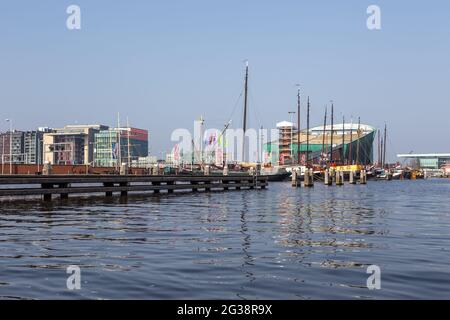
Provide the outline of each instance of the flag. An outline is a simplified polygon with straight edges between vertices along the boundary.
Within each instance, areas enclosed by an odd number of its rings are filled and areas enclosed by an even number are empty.
[[[118,143],[114,142],[112,144],[112,157],[113,159],[117,159],[118,157]]]
[[[179,144],[175,144],[174,148],[173,149],[173,159],[176,161],[180,160],[179,159]]]

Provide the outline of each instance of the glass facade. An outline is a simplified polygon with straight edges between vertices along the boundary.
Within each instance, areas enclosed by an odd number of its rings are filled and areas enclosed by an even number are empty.
[[[148,134],[146,130],[131,128],[121,128],[117,129],[104,130],[95,134],[94,145],[94,162],[96,167],[118,167],[122,163],[127,163],[131,165],[131,163],[141,157],[148,157]]]

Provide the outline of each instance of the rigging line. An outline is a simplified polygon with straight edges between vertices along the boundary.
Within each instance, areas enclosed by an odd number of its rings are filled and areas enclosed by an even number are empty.
[[[230,121],[233,117],[239,103],[243,95],[244,91],[242,88],[241,92],[236,101],[230,116],[228,117],[228,121]]]

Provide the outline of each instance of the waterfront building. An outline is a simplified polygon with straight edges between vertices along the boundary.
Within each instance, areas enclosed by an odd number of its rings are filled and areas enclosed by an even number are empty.
[[[44,133],[49,133],[53,130],[47,127],[39,127],[37,130],[24,132],[24,148],[23,153],[24,151],[26,161],[24,162],[27,164],[43,164],[43,139]]]
[[[278,156],[280,160],[283,164],[289,164],[293,163],[294,156],[293,153],[293,134],[297,129],[293,123],[288,121],[284,121],[276,124],[279,131],[278,150]]]
[[[445,166],[450,164],[450,153],[434,153],[420,154],[416,154],[410,153],[412,154],[398,154],[397,156],[398,158],[409,159],[413,161],[419,169],[437,170],[441,169]]]
[[[26,163],[26,157],[24,154],[24,134],[22,131],[18,131],[14,130],[15,131],[9,132],[10,131],[0,134],[0,149],[1,159],[0,159],[2,163]]]
[[[131,166],[141,157],[148,157],[148,130],[129,127],[124,128],[113,128],[105,130],[102,130],[95,134],[94,144],[95,146],[94,160],[95,166],[104,167],[117,167],[122,163],[126,163]]]
[[[299,163],[304,165],[308,154],[311,163],[318,164],[323,163],[332,159],[334,163],[341,164],[363,164],[365,165],[373,163],[373,144],[376,133],[376,129],[369,125],[349,123],[331,125],[314,127],[309,130],[309,135],[306,129],[300,130],[300,161],[298,161],[298,132],[293,123],[285,121],[276,124],[279,131],[279,139],[270,142],[264,145],[265,161],[274,164],[286,165]],[[309,136],[309,146],[307,144]]]
[[[157,157],[155,156],[147,156],[145,157],[139,157],[135,160],[132,160],[131,165],[133,167],[143,168],[147,168],[151,167],[155,164],[157,164]]]
[[[60,129],[54,129],[53,132],[44,133],[43,138],[43,154],[44,162],[47,162],[51,164],[68,165],[87,164],[92,164],[94,157],[94,140],[95,134],[103,130],[107,130],[108,126],[94,124],[96,125],[68,125]]]

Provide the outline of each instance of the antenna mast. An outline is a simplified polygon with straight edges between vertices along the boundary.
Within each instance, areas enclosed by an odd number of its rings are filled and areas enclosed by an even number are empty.
[[[247,125],[247,119],[248,99],[248,82],[249,68],[249,64],[247,60],[246,62],[246,66],[245,85],[245,92],[244,103],[243,122],[243,133],[242,152],[242,158],[243,162],[246,162],[245,145],[245,141]]]

